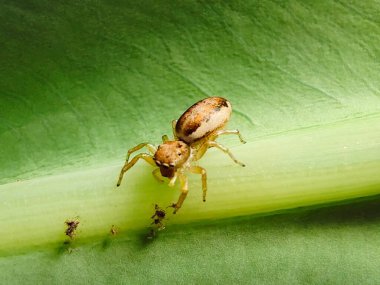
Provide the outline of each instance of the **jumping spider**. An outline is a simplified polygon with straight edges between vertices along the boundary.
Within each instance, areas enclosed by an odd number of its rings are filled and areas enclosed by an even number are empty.
[[[180,209],[188,193],[188,183],[187,172],[201,175],[202,179],[203,201],[206,201],[207,183],[206,169],[192,164],[201,159],[209,147],[215,147],[228,154],[233,161],[241,166],[245,166],[243,163],[239,162],[227,148],[215,141],[218,136],[228,134],[232,134],[237,135],[242,143],[246,143],[238,130],[224,130],[232,111],[231,103],[222,97],[211,97],[202,100],[196,103],[184,112],[180,118],[172,122],[174,140],[170,140],[166,134],[162,138],[163,143],[157,148],[151,144],[147,143],[141,143],[128,151],[126,161],[120,173],[117,186],[120,186],[124,173],[134,166],[139,159],[143,159],[153,166],[159,166],[153,172],[154,177],[160,181],[165,177],[169,178],[169,186],[173,187],[178,177],[181,189],[181,193],[177,202],[172,205],[175,214]],[[145,146],[151,154],[143,153],[134,156],[130,162],[129,158],[132,153],[139,150]]]

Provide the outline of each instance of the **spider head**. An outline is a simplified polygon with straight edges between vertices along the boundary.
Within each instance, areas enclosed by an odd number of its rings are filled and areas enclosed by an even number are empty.
[[[162,176],[166,177],[171,178],[173,177],[177,169],[183,166],[183,165],[188,159],[190,155],[190,147],[185,143],[181,141],[167,141],[159,146],[154,156],[155,164],[160,167],[160,171]]]

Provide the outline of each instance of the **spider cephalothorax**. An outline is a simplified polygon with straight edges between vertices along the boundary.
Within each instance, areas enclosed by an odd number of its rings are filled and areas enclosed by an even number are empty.
[[[221,150],[230,156],[233,161],[242,166],[246,166],[237,160],[228,149],[215,141],[218,136],[226,134],[232,134],[237,135],[242,143],[245,143],[238,130],[223,130],[230,117],[232,110],[231,104],[225,99],[220,97],[211,97],[202,100],[196,103],[183,113],[179,120],[172,121],[174,140],[170,141],[167,136],[163,136],[163,143],[157,147],[147,143],[142,143],[131,149],[128,152],[126,161],[120,173],[117,186],[119,186],[124,174],[128,170],[141,158],[154,166],[159,166],[153,171],[153,175],[162,182],[162,177],[166,177],[170,179],[169,186],[173,186],[178,178],[181,186],[181,194],[177,202],[173,206],[175,209],[174,213],[180,208],[188,193],[188,185],[187,172],[198,174],[202,175],[203,202],[206,198],[207,186],[207,177],[205,169],[192,163],[199,160],[210,147],[215,147]],[[150,153],[143,153],[136,155],[130,162],[129,159],[130,154],[142,148],[146,146]]]
[[[168,178],[172,178],[178,168],[182,167],[188,160],[190,156],[191,151],[189,146],[185,143],[181,141],[167,141],[160,145],[155,153],[153,158],[156,164],[160,169],[161,175]]]

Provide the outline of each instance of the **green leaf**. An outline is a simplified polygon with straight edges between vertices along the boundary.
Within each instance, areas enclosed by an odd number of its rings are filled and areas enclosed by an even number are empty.
[[[280,283],[362,283],[374,284],[379,276],[376,239],[369,239],[378,233],[379,220],[375,210],[378,201],[267,218],[223,219],[232,217],[263,214],[294,208],[365,197],[380,194],[380,48],[379,7],[376,1],[327,2],[297,1],[237,1],[209,3],[205,1],[146,1],[139,3],[112,1],[49,2],[39,0],[31,2],[0,3],[0,107],[0,237],[1,273],[6,283],[22,283],[26,277],[33,283],[61,283],[69,277],[71,283],[166,283],[170,280],[180,283],[213,283],[234,282],[267,284]],[[197,100],[214,95],[226,97],[232,102],[234,112],[228,128],[239,128],[248,143],[243,146],[233,137],[219,140],[248,166],[241,169],[220,152],[212,150],[199,162],[208,170],[209,181],[208,201],[202,204],[199,177],[191,176],[189,197],[177,215],[168,214],[167,227],[153,243],[141,246],[140,231],[146,234],[155,202],[165,206],[176,200],[179,193],[157,183],[150,175],[151,168],[140,162],[126,175],[121,188],[116,190],[115,181],[128,149],[145,140],[159,145],[161,136],[171,132],[171,121]],[[64,220],[79,216],[80,223],[75,241],[65,246]],[[120,235],[112,238],[108,232],[113,224],[120,228]]]
[[[380,199],[347,205],[258,218],[247,217],[241,219],[223,220],[213,223],[172,226],[159,233],[158,238],[149,243],[143,243],[140,236],[134,234],[122,235],[116,238],[106,237],[95,243],[73,247],[72,252],[68,253],[65,247],[57,243],[54,248],[40,252],[32,251],[25,255],[11,256],[0,259],[3,284],[27,283],[62,284],[69,282],[73,284],[89,283],[94,284],[116,283],[129,284],[185,283],[198,284],[223,284],[232,282],[266,284],[355,284],[376,284],[380,274],[379,269],[380,243],[377,237],[379,233],[379,215]]]

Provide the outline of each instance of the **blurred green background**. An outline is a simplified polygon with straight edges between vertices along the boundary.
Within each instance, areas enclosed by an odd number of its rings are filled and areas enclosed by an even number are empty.
[[[263,1],[110,1],[58,1],[53,4],[47,1],[5,1],[1,3],[1,86],[0,139],[2,143],[0,158],[2,169],[0,181],[6,182],[18,177],[44,174],[66,166],[71,168],[114,160],[125,155],[127,147],[145,141],[158,143],[162,134],[170,132],[170,122],[197,100],[214,95],[228,97],[235,109],[231,127],[239,127],[248,140],[265,135],[379,113],[380,108],[379,21],[378,1],[356,1],[349,4],[338,1]]]
[[[159,143],[162,134],[171,134],[170,122],[196,101],[208,96],[224,96],[232,102],[234,110],[230,128],[239,128],[248,141],[293,131],[370,118],[380,124],[380,7],[377,1],[71,1],[0,1],[0,184],[6,184],[14,181],[107,165],[124,159],[127,148],[143,141]],[[69,279],[74,284],[93,283],[144,284],[166,283],[215,284],[231,283],[254,284],[375,284],[379,278],[379,199],[374,201],[304,213],[256,219],[252,218],[222,221],[216,225],[206,224],[179,226],[162,233],[152,244],[142,246],[136,237],[122,236],[105,249],[93,241],[69,255],[59,255],[54,244],[41,253],[32,251],[24,255],[0,257],[0,274],[6,283],[67,283]],[[379,140],[367,142],[379,155],[372,157],[378,168],[380,160],[380,144]],[[0,198],[5,206],[7,193],[0,192]],[[240,144],[231,138],[229,145]]]

